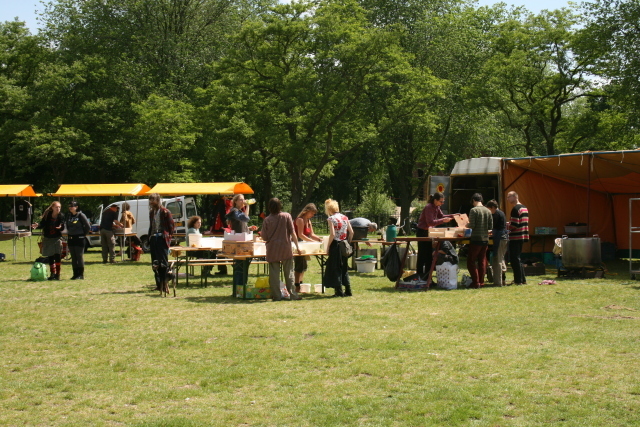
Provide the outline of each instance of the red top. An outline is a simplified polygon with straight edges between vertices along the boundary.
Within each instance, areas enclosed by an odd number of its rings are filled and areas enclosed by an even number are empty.
[[[421,214],[417,225],[419,229],[427,230],[438,225],[442,224],[444,221],[444,215],[442,212],[440,207],[432,203],[428,203],[423,210]]]

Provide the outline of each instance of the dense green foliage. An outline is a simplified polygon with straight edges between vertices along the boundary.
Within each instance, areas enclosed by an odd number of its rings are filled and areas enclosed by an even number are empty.
[[[521,8],[479,7],[466,0],[323,0],[282,3],[271,0],[55,0],[46,5],[39,34],[33,35],[19,21],[0,23],[0,183],[33,183],[39,191],[53,191],[62,183],[205,181],[245,181],[251,184],[262,202],[275,195],[287,201],[296,213],[307,202],[333,197],[350,207],[358,206],[372,174],[380,175],[384,189],[407,217],[412,201],[421,197],[427,175],[448,171],[459,159],[483,156],[545,155],[586,150],[637,148],[640,103],[638,3],[624,0],[592,0],[579,9],[564,9],[533,14]]]

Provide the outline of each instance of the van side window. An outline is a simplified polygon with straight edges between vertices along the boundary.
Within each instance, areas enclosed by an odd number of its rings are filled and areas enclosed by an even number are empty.
[[[182,209],[181,202],[179,201],[175,201],[167,203],[166,207],[171,213],[174,220],[179,219],[181,219],[182,215]]]
[[[189,201],[186,206],[186,212],[187,218],[191,218],[193,216],[197,215],[197,212],[195,204],[191,201]]]

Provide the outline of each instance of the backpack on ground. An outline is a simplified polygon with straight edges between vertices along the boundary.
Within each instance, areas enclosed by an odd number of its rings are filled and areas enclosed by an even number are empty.
[[[47,280],[47,265],[41,262],[37,261],[36,261],[31,268],[31,275],[30,280],[35,281],[43,281]]]

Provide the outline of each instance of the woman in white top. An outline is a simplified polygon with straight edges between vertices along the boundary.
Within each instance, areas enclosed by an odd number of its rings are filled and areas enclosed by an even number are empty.
[[[330,235],[328,242],[328,258],[326,264],[325,276],[323,278],[323,283],[325,287],[335,288],[335,297],[353,296],[352,295],[348,270],[348,258],[342,256],[339,245],[339,242],[344,240],[351,241],[353,235],[353,231],[348,218],[339,212],[339,206],[337,201],[328,198],[325,202],[325,212],[329,216],[328,221]]]

